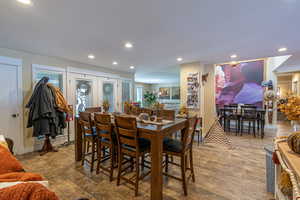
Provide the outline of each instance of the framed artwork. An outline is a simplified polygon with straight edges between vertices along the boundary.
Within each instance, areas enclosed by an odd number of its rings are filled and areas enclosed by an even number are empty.
[[[164,87],[166,88],[159,88],[159,99],[170,99],[170,88]]]
[[[250,104],[255,105],[258,107],[263,107],[263,94],[264,90],[261,84],[264,79],[264,60],[257,60],[253,61],[241,62],[235,65],[229,64],[225,64],[216,66],[215,73],[216,89],[215,87],[216,95],[216,104],[221,107],[225,105],[232,104]]]
[[[199,103],[200,85],[200,75],[198,72],[194,73],[195,72],[189,72],[187,78],[187,108],[192,108],[194,109],[199,108],[200,102]]]
[[[180,99],[180,87],[174,87],[170,88],[172,89],[172,100],[176,100]]]

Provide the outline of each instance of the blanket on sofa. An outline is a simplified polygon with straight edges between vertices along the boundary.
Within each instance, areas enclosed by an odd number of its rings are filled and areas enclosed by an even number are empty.
[[[0,183],[3,182],[16,182],[21,181],[19,182],[36,181],[42,181],[44,180],[42,176],[38,174],[26,172],[12,172],[10,173],[0,174]]]
[[[43,185],[36,183],[23,183],[21,184],[17,184],[17,185],[1,189],[0,190],[0,199],[3,200],[59,200],[55,193],[49,190],[45,187]]]

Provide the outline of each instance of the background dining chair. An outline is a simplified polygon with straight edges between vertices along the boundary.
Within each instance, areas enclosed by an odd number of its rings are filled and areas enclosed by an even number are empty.
[[[162,119],[167,120],[174,121],[175,119],[175,110],[157,110],[156,109],[155,114],[157,117],[161,117]]]
[[[241,106],[242,113],[241,120],[241,135],[243,132],[244,126],[244,122],[248,122],[248,134],[250,134],[251,127],[252,125],[253,135],[256,136],[256,127],[257,115],[256,106],[253,106],[247,105],[245,106]]]
[[[101,112],[101,107],[87,107],[85,110],[85,112],[95,113],[96,112]]]
[[[165,154],[165,171],[164,175],[177,180],[182,181],[183,187],[184,195],[187,195],[187,186],[186,182],[188,178],[186,176],[186,172],[189,171],[191,172],[192,181],[195,182],[195,178],[193,162],[193,142],[195,131],[195,129],[197,125],[197,118],[195,115],[195,117],[188,119],[186,125],[181,141],[179,140],[174,139],[170,138],[164,138],[163,147],[163,151]],[[181,178],[172,175],[168,173],[168,169],[170,163],[171,164],[181,167]],[[173,161],[169,161],[169,156],[175,156],[180,158],[180,164],[176,163]],[[189,163],[190,165],[188,169],[188,156],[190,158]]]
[[[111,117],[109,114],[105,114],[95,113],[94,116],[94,125],[95,125],[98,138],[97,142],[97,161],[98,159],[96,173],[99,174],[100,167],[103,170],[108,172],[110,181],[114,180],[113,179],[113,174],[114,168],[116,161],[116,153],[117,143],[116,136],[113,131],[113,126],[111,122]],[[102,163],[109,159],[110,159],[110,167],[105,167]],[[107,156],[102,149],[106,148],[109,150],[109,154]]]
[[[238,106],[234,104],[235,105],[224,105],[224,122],[225,120],[224,124],[227,124],[223,127],[226,127],[229,132],[231,131],[231,121],[234,121],[235,123],[235,131],[237,136],[240,129],[240,116],[238,112]]]
[[[142,170],[144,166],[144,162],[145,154],[150,152],[150,141],[146,139],[139,137],[138,132],[136,118],[120,116],[115,116],[115,122],[117,131],[118,147],[118,168],[117,185],[119,185],[121,179],[126,181],[128,183],[134,185],[135,189],[135,196],[137,196],[138,192],[139,180],[143,179],[147,175],[151,173],[149,172],[141,176],[140,175],[140,158],[142,158]],[[132,166],[122,167],[129,161],[125,159],[125,155],[135,160],[135,176],[131,178],[126,178],[126,170],[133,167]],[[128,162],[131,163],[133,162]],[[134,177],[134,182],[133,180]]]
[[[95,160],[96,161],[95,157],[97,150],[96,148],[97,144],[97,135],[95,131],[92,126],[91,119],[91,113],[87,112],[80,112],[79,115],[79,120],[78,122],[80,126],[81,130],[83,143],[82,156],[82,164],[83,166],[85,161],[89,163],[90,165],[90,170],[92,173],[93,169]],[[89,160],[85,157],[88,156],[91,155],[91,160]],[[91,151],[89,151],[90,147],[91,147]]]

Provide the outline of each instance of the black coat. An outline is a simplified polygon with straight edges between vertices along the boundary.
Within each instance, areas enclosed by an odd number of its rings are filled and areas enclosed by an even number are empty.
[[[38,82],[30,99],[26,107],[30,109],[29,112],[29,116],[27,125],[27,129],[33,126],[33,137],[37,137],[43,135],[49,135],[53,137],[57,136],[61,132],[61,128],[65,128],[64,118],[64,114],[57,110],[57,107],[55,101],[55,93],[51,89],[51,88],[47,86],[48,78],[44,77]]]

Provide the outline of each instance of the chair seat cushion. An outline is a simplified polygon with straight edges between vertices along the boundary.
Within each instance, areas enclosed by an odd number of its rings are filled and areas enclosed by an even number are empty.
[[[168,151],[172,152],[179,153],[182,151],[183,145],[182,147],[182,143],[181,141],[166,137],[165,137],[163,141],[163,145],[164,151]]]

